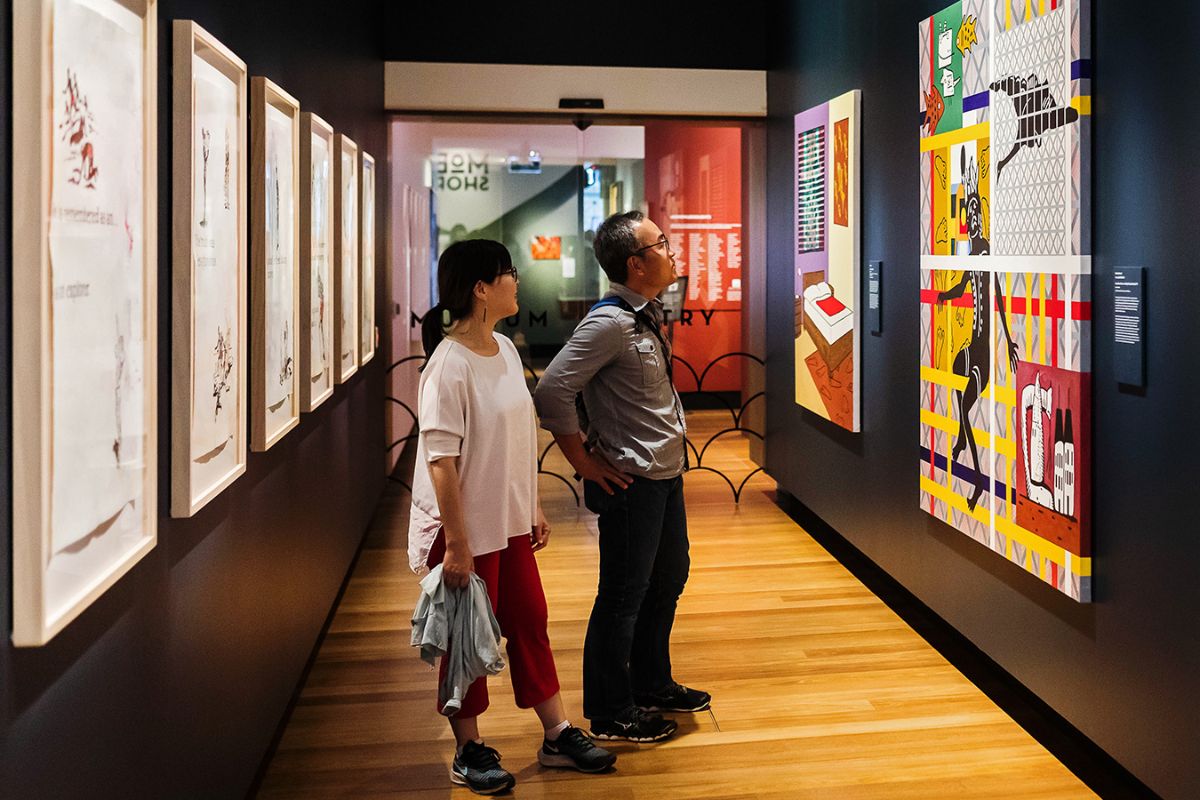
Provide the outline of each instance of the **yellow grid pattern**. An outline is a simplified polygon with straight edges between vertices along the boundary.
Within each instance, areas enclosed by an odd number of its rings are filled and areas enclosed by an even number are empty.
[[[1025,546],[1027,550],[1026,560],[1023,566],[1028,571],[1033,572],[1031,557],[1027,554],[1035,552],[1073,574],[1083,577],[1090,577],[1092,573],[1092,558],[1080,557],[998,515],[995,519],[995,526],[998,531],[1006,536],[1010,544],[1005,556],[1012,560],[1011,542],[1016,542]],[[968,510],[966,500],[948,489],[922,475],[920,488],[951,506],[972,517],[990,526],[992,523],[989,512],[979,505],[973,510]]]

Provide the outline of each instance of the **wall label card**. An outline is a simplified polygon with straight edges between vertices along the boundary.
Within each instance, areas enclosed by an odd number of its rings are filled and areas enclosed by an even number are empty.
[[[1118,383],[1140,387],[1145,385],[1144,355],[1145,351],[1145,308],[1144,301],[1145,267],[1114,268],[1113,284],[1114,304],[1114,370]]]
[[[881,334],[882,328],[882,320],[881,297],[883,261],[869,261],[868,266],[868,325],[871,333],[877,336]]]

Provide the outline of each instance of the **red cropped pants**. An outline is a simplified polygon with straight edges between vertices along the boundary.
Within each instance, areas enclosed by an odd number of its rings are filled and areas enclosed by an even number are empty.
[[[560,688],[548,636],[548,617],[546,601],[529,534],[510,537],[506,549],[474,557],[474,571],[485,583],[491,604],[505,639],[509,673],[513,685],[516,705],[521,708],[531,708],[552,697]],[[457,718],[470,718],[480,715],[489,705],[486,677],[482,677],[471,683]],[[445,552],[444,532],[439,532],[426,562],[431,568],[442,562]],[[443,657],[438,681],[445,677],[446,661]]]

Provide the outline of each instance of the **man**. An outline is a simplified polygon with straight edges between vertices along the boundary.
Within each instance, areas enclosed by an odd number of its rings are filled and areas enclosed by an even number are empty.
[[[656,296],[678,278],[669,242],[655,223],[636,211],[611,216],[596,231],[593,251],[612,284],[610,293],[588,313],[538,383],[534,398],[543,427],[552,433],[566,458],[584,480],[585,505],[599,516],[600,575],[584,648],[584,712],[595,738],[650,742],[669,738],[678,726],[652,711],[692,712],[709,708],[710,695],[674,682],[668,646],[677,603],[686,582],[690,562],[682,482],[686,461],[683,408],[671,381],[670,352],[662,330],[663,308]],[[581,392],[588,421],[585,441],[576,410],[576,395]]]

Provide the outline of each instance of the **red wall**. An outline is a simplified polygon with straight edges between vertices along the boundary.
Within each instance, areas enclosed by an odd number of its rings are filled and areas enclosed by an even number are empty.
[[[718,356],[741,350],[741,296],[742,200],[741,129],[734,126],[715,127],[681,122],[647,123],[645,137],[645,195],[651,219],[670,237],[680,273],[689,276],[688,294],[684,304],[684,316],[674,325],[674,354],[692,365],[698,374]],[[727,359],[716,366],[705,379],[703,389],[710,391],[741,391],[743,359]],[[696,381],[686,369],[675,369],[675,382],[680,391],[696,391]]]

